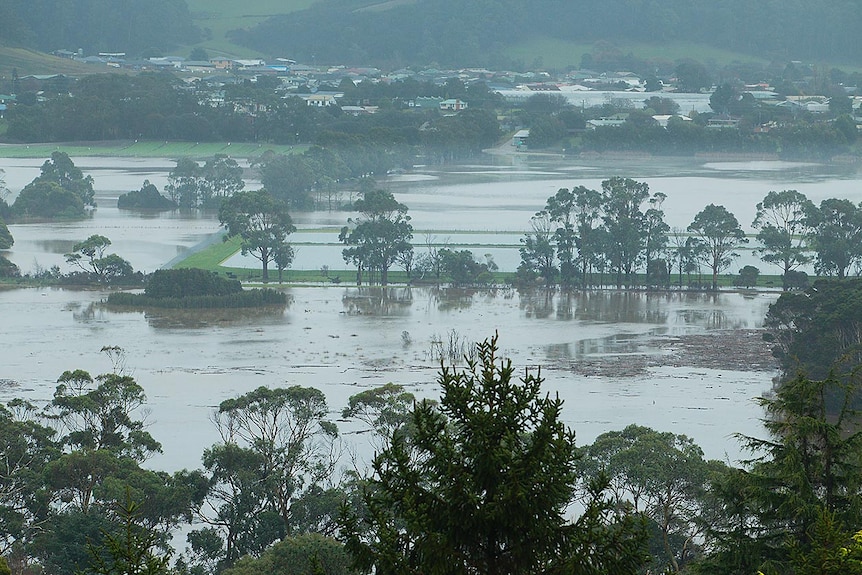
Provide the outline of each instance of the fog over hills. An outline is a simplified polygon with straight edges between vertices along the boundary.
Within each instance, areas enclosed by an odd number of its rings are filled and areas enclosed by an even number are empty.
[[[857,39],[862,19],[862,4],[859,0],[790,2],[735,0],[528,0],[425,0],[372,3],[361,0],[322,0],[305,11],[271,18],[251,28],[233,32],[234,41],[266,53],[286,54],[309,61],[364,61],[382,64],[423,64],[491,66],[508,64],[505,49],[538,36],[582,43],[600,42],[690,42],[767,59],[841,62],[847,64],[862,61],[862,46]]]
[[[515,47],[540,42],[559,52],[603,42],[613,45],[645,44],[658,46],[674,43],[704,47],[704,55],[693,49],[690,56],[706,60],[705,51],[719,49],[766,60],[824,62],[847,66],[862,62],[862,43],[858,42],[858,30],[862,28],[862,1],[684,0],[403,0],[328,0],[274,3],[270,0],[249,0],[240,7],[214,1],[205,14],[197,1],[192,7],[184,0],[0,0],[0,45],[28,47],[48,51],[62,49],[92,52],[123,52],[134,57],[168,51],[187,51],[201,40],[230,52],[230,41],[239,50],[320,63],[360,63],[391,67],[418,65],[507,67],[518,64]],[[210,30],[207,24],[218,21],[217,30]],[[569,54],[572,63],[579,64],[579,57]],[[227,30],[228,43],[220,37]]]
[[[199,40],[199,31],[193,26],[186,0],[0,0],[0,45],[33,48],[48,52],[62,49],[75,51],[79,49],[88,54],[100,52],[121,52],[136,56],[154,51],[158,52],[184,44],[192,44]]]

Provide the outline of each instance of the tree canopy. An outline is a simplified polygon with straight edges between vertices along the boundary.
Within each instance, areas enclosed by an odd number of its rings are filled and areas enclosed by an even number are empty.
[[[500,574],[552,572],[557,569],[581,573],[636,573],[644,558],[636,524],[611,512],[602,495],[603,482],[594,482],[585,513],[573,522],[567,516],[577,480],[574,434],[560,420],[561,400],[541,396],[541,376],[531,373],[515,381],[512,363],[497,356],[497,338],[477,344],[477,357],[463,370],[442,366],[438,381],[442,389],[439,406],[426,400],[415,405],[410,417],[410,433],[395,433],[386,449],[376,456],[364,499],[368,511],[360,515],[346,508],[341,527],[347,547],[363,571],[373,567],[378,573],[422,572]]]
[[[367,271],[371,277],[371,281],[378,277],[381,285],[388,284],[388,272],[393,264],[413,249],[411,243],[413,227],[407,214],[408,208],[396,200],[391,192],[380,190],[364,192],[363,197],[355,202],[354,207],[362,216],[353,221],[349,220],[349,225],[342,228],[338,240],[348,246],[342,252],[345,261],[354,263],[357,267],[357,283],[362,284],[363,272]]]
[[[254,191],[238,192],[222,202],[219,212],[219,221],[228,229],[225,239],[238,235],[241,239],[241,251],[243,255],[250,254],[261,262],[263,281],[269,281],[268,271],[269,263],[283,250],[287,240],[287,236],[295,230],[285,204],[275,199],[264,189]]]

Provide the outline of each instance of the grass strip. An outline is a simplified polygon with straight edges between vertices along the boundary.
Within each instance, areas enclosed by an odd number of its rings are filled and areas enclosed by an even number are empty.
[[[253,159],[269,151],[280,154],[302,153],[309,148],[304,145],[284,145],[249,143],[217,142],[176,142],[154,141],[116,141],[112,142],[47,143],[25,144],[0,144],[0,157],[9,158],[47,158],[55,151],[62,151],[72,157],[113,157],[174,158],[184,157],[204,159],[220,154],[225,154],[233,157]]]

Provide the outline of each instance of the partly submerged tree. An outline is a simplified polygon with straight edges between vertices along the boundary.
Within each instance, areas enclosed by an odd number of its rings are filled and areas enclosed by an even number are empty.
[[[65,152],[54,151],[49,159],[41,166],[41,175],[34,181],[50,181],[55,182],[65,190],[75,194],[85,206],[96,207],[92,176],[84,176],[82,172]]]
[[[811,261],[806,242],[810,231],[810,215],[815,208],[805,195],[795,190],[784,190],[780,192],[770,191],[762,202],[758,203],[756,215],[752,225],[758,229],[757,239],[762,246],[758,251],[764,261],[781,266],[784,290],[788,289],[788,278],[790,272]]]
[[[74,265],[88,273],[97,281],[101,282],[129,276],[134,272],[130,263],[116,254],[105,255],[105,251],[112,243],[107,237],[99,235],[93,235],[83,241],[76,243],[73,247],[73,251],[64,255],[67,263]]]
[[[735,216],[723,206],[710,204],[695,216],[694,220],[688,227],[688,231],[694,234],[703,248],[703,258],[705,262],[712,270],[712,290],[718,290],[718,274],[729,267],[734,259],[739,255],[734,251],[748,241]]]
[[[148,180],[144,180],[140,190],[132,191],[119,196],[117,207],[120,209],[130,209],[153,210],[164,211],[176,209],[178,206],[175,202],[165,197],[158,191],[157,187]]]
[[[850,200],[831,198],[822,201],[817,209],[812,210],[807,221],[810,228],[810,242],[816,254],[814,267],[817,274],[836,276],[840,278],[846,277],[854,265],[859,265],[862,260],[862,209]]]
[[[364,496],[367,511],[360,513],[345,507],[342,518],[342,535],[359,568],[387,575],[407,572],[491,575],[565,572],[591,574],[605,573],[634,574],[643,564],[642,539],[633,519],[615,514],[602,494],[606,482],[601,478],[592,483],[581,517],[573,521],[569,515],[577,481],[574,433],[560,421],[562,401],[541,395],[541,376],[531,373],[516,381],[511,362],[497,357],[497,337],[478,344],[478,358],[461,371],[443,366],[438,380],[443,390],[439,405],[424,400],[415,406],[410,416],[409,433],[395,433],[388,447],[376,456]]]
[[[243,255],[250,254],[261,262],[264,283],[269,280],[268,270],[270,261],[284,253],[287,236],[295,230],[285,204],[275,199],[264,189],[252,191],[240,191],[223,201],[219,210],[219,220],[227,229],[226,241],[229,237],[237,236],[241,237],[241,250]]]
[[[361,217],[341,229],[338,240],[347,246],[343,251],[343,260],[357,264],[357,283],[362,284],[363,271],[367,270],[373,274],[378,272],[380,285],[387,285],[389,269],[407,252],[413,250],[411,243],[413,228],[407,214],[408,208],[396,200],[391,192],[380,190],[373,190],[365,193],[354,205],[355,209],[360,212]]]

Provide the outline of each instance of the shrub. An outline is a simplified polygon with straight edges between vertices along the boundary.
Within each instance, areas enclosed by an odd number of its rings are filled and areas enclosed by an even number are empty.
[[[146,296],[151,299],[172,298],[180,298],[200,296],[223,296],[242,292],[242,287],[239,281],[222,278],[213,272],[191,268],[158,270],[151,275],[145,289]]]

